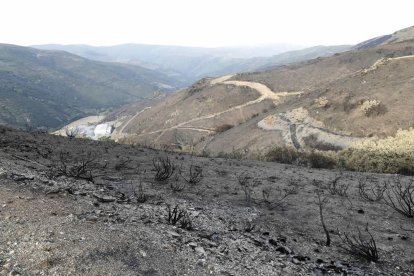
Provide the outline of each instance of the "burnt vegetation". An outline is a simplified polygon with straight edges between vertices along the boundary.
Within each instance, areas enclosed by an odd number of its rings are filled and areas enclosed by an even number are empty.
[[[83,179],[92,182],[94,181],[95,174],[101,167],[97,161],[98,157],[97,153],[91,151],[87,151],[76,155],[66,151],[60,151],[58,158],[52,165],[50,170],[50,174],[53,178],[61,176],[64,176],[77,179]]]
[[[175,205],[172,209],[171,205],[167,205],[167,222],[172,225],[176,225],[183,229],[187,230],[191,230],[193,229],[193,225],[190,217],[187,211],[183,208],[178,205]]]
[[[402,183],[401,179],[397,177],[393,180],[388,183],[389,188],[385,191],[384,202],[399,213],[409,218],[414,218],[414,183],[412,178],[409,183]]]
[[[247,236],[257,247],[275,246],[293,259],[293,252],[281,246],[281,241],[275,238],[265,238],[266,242],[254,235],[260,235],[264,237],[274,234],[265,228],[278,229],[286,227],[289,231],[294,228],[291,239],[297,239],[299,230],[301,238],[311,237],[312,245],[329,246],[323,251],[335,252],[330,254],[336,254],[340,251],[360,259],[375,262],[385,259],[387,252],[378,251],[387,240],[378,220],[390,217],[390,221],[401,231],[405,231],[401,242],[410,242],[411,225],[399,223],[399,214],[409,218],[414,218],[414,184],[412,179],[405,177],[398,177],[370,175],[356,176],[349,172],[330,172],[300,168],[286,165],[276,165],[277,171],[269,173],[255,169],[250,161],[225,160],[211,159],[207,166],[206,158],[197,163],[197,157],[170,153],[152,158],[150,150],[144,150],[136,147],[78,139],[51,138],[27,140],[23,142],[17,138],[6,140],[2,134],[0,142],[5,153],[32,166],[40,166],[54,182],[58,182],[60,177],[67,183],[72,182],[82,186],[88,185],[103,194],[97,204],[121,202],[145,210],[156,206],[155,220],[147,217],[148,224],[157,222],[171,225],[172,229],[180,228],[186,230],[198,231],[198,227],[209,227],[208,223],[217,216],[206,201],[197,201],[192,199],[216,201],[224,198],[223,202],[230,201],[239,208],[254,213],[260,213],[259,219],[247,215],[234,218],[236,227],[230,227],[231,221],[225,216],[220,214],[220,224],[228,229],[222,233],[233,232]],[[282,218],[295,215],[302,218],[311,217],[305,224],[292,226],[281,223],[274,228],[262,222]],[[342,204],[352,201],[358,206],[366,210],[370,217],[375,215],[375,223],[370,223],[370,229],[362,224],[361,220],[369,217],[362,213],[353,213],[356,209]],[[360,216],[352,229],[345,232],[335,231],[342,222],[350,220],[354,216]],[[16,181],[26,185],[33,180],[19,176],[13,176]],[[83,191],[77,186],[79,192],[70,195],[84,194],[93,194],[94,190]],[[163,206],[172,199],[180,204]],[[385,210],[386,214],[372,213],[374,210]],[[8,130],[0,128],[0,133],[8,135]],[[303,249],[296,242],[295,252]],[[201,222],[200,218],[208,215],[208,219]],[[212,246],[222,246],[216,240]],[[169,185],[158,185],[165,180]],[[31,138],[41,134],[31,133]],[[16,148],[20,154],[11,151]],[[311,182],[313,177],[320,179]],[[117,147],[124,147],[121,152]],[[312,185],[317,187],[316,193]],[[241,227],[239,222],[245,222]]]
[[[387,189],[387,188],[386,184],[374,183],[367,181],[367,179],[359,179],[358,188],[359,193],[361,198],[367,200],[367,201],[376,202],[380,201],[384,198],[384,194]]]
[[[155,181],[165,181],[169,179],[174,173],[177,167],[173,163],[168,156],[164,156],[166,157],[155,157],[153,160],[153,165],[156,173],[154,177]]]
[[[181,170],[180,169],[180,174],[181,176],[187,183],[192,184],[196,184],[200,182],[202,180],[203,176],[202,171],[203,173],[203,168],[200,166],[191,164],[189,170],[188,174],[187,176],[183,174]]]
[[[357,229],[357,233],[351,233],[345,232],[340,236],[342,242],[341,246],[344,250],[352,255],[365,259],[368,261],[377,262],[379,259],[379,255],[377,247],[376,242],[372,234],[369,230],[368,223],[364,229],[364,235],[358,227]]]

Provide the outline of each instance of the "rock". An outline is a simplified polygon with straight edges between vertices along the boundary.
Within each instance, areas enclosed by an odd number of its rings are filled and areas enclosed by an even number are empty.
[[[277,240],[271,239],[268,240],[269,244],[270,244],[274,246],[277,246],[278,245],[276,241]]]
[[[194,249],[196,253],[198,253],[200,255],[206,255],[206,253],[203,247],[199,246],[198,247],[194,247],[196,248]]]
[[[196,218],[200,215],[200,211],[193,211],[192,213],[191,211],[192,217]]]
[[[7,177],[7,172],[4,170],[0,168],[0,179],[6,179]]]
[[[310,260],[310,258],[306,256],[297,255],[292,258],[294,258],[301,262],[307,262],[305,261]]]
[[[200,267],[205,267],[206,263],[206,260],[204,259],[199,259],[197,263],[197,265],[202,266]]]
[[[141,250],[140,249],[140,254],[144,259],[147,255],[147,253],[145,251]]]
[[[197,243],[193,242],[191,242],[188,244],[192,249],[193,247],[193,249],[197,247]]]
[[[182,236],[176,232],[172,231],[167,231],[168,234],[174,238],[178,238]]]
[[[115,197],[104,195],[96,193],[93,193],[93,195],[97,200],[98,198],[98,201],[105,203],[113,202],[117,199]]]
[[[236,275],[232,273],[227,271],[222,270],[221,272],[220,270],[220,274],[222,275],[229,276],[233,276]]]
[[[85,219],[86,221],[91,222],[97,222],[98,221],[98,217],[96,216],[90,215],[92,216],[87,216]]]
[[[18,271],[14,270],[13,270],[7,275],[11,276],[20,275],[20,273]]]
[[[12,173],[10,177],[12,180],[17,181],[34,180],[34,176],[32,175],[26,175],[16,174]]]
[[[321,264],[325,262],[321,259],[317,259],[316,262],[319,264]]]
[[[278,241],[285,243],[286,243],[287,239],[285,236],[279,236],[278,239]]]
[[[280,252],[280,253],[288,255],[293,254],[293,251],[289,248],[285,246],[281,245],[283,246],[278,246],[276,249],[276,251]]]

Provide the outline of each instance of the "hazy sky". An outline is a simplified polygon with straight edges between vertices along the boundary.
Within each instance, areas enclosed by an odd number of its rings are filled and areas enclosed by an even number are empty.
[[[414,2],[410,0],[377,1],[365,0],[288,0],[282,1],[272,0],[92,0],[1,0],[0,11],[0,42],[23,45],[53,43],[70,44],[112,45],[126,43],[168,44],[192,46],[213,46],[254,45],[276,43],[288,43],[300,45],[312,45],[353,44],[379,35],[391,33],[399,29],[414,25]]]

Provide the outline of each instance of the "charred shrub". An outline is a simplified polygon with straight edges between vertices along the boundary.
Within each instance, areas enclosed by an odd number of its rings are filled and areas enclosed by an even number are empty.
[[[185,176],[181,173],[181,169],[180,171],[181,175],[186,182],[190,184],[195,184],[199,183],[202,179],[203,178],[202,171],[203,173],[203,168],[200,166],[195,165],[191,164],[190,167],[188,176]]]
[[[154,179],[157,181],[165,181],[169,179],[174,173],[175,169],[176,171],[176,166],[172,163],[168,156],[164,156],[166,157],[155,157],[153,160],[153,165],[156,173]]]
[[[58,160],[52,165],[50,175],[54,177],[65,176],[77,179],[82,179],[93,182],[94,178],[94,171],[99,170],[99,165],[97,161],[97,154],[90,151],[88,151],[74,156],[69,152],[60,152]]]
[[[132,160],[128,157],[120,157],[122,158],[118,158],[116,163],[114,167],[116,171],[121,171],[119,170],[127,169],[131,161]]]
[[[379,256],[378,251],[375,240],[368,228],[368,223],[365,228],[365,234],[362,234],[361,229],[357,228],[358,233],[354,234],[347,233],[343,233],[340,237],[342,241],[341,248],[348,252],[348,253],[357,257],[363,258],[369,261],[376,262],[379,260]]]
[[[297,192],[296,188],[285,189],[281,190],[274,189],[273,187],[269,186],[262,188],[262,195],[263,201],[267,206],[270,209],[276,208],[281,206],[285,203],[287,198],[295,194],[297,194]]]
[[[336,195],[344,197],[348,197],[348,190],[351,184],[349,182],[348,184],[344,183],[341,182],[342,174],[338,176],[330,183],[330,184],[328,188],[331,194],[332,195]]]
[[[242,174],[238,176],[238,182],[242,189],[245,195],[245,199],[248,204],[252,203],[251,202],[251,196],[253,192],[253,189],[261,184],[261,181],[247,174]]]
[[[79,132],[80,131],[76,128],[66,128],[65,131],[65,135],[70,139],[76,138],[78,136]]]
[[[414,218],[414,183],[412,179],[410,182],[405,184],[402,183],[399,177],[396,177],[394,180],[389,182],[388,187],[385,193],[384,200],[386,204],[401,214],[405,216],[410,218]]]
[[[183,209],[177,205],[173,208],[172,209],[170,205],[167,205],[167,222],[172,225],[178,225],[180,228],[188,230],[192,230],[193,228],[192,222],[190,217],[185,209]]]
[[[358,188],[361,199],[362,198],[368,201],[375,202],[382,200],[384,197],[384,193],[388,187],[384,184],[382,185],[378,183],[373,183],[369,184],[367,183],[367,179],[359,179]]]

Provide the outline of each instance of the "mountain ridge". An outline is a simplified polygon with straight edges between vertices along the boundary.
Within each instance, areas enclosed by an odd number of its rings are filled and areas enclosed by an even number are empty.
[[[157,92],[167,92],[179,87],[180,83],[160,73],[144,68],[132,65],[91,61],[69,53],[63,52],[41,50],[7,44],[0,44],[0,105],[1,109],[0,116],[0,123],[18,126],[29,124],[34,126],[55,127],[61,126],[76,118],[104,109],[116,107],[141,98],[150,96]]]
[[[347,50],[351,47],[346,45],[334,46],[319,46],[301,49],[295,47],[279,49],[278,47],[272,49],[272,46],[252,48],[201,48],[177,46],[150,45],[140,44],[126,44],[111,46],[103,46],[99,47],[84,45],[61,45],[54,44],[50,45],[35,45],[35,47],[42,49],[55,49],[67,51],[91,59],[106,61],[114,61],[135,64],[151,69],[157,70],[171,76],[179,79],[189,85],[201,78],[206,77],[219,76],[225,74],[231,74],[246,71],[252,71],[260,69],[264,67],[273,66],[305,60],[320,56],[324,56]]]

